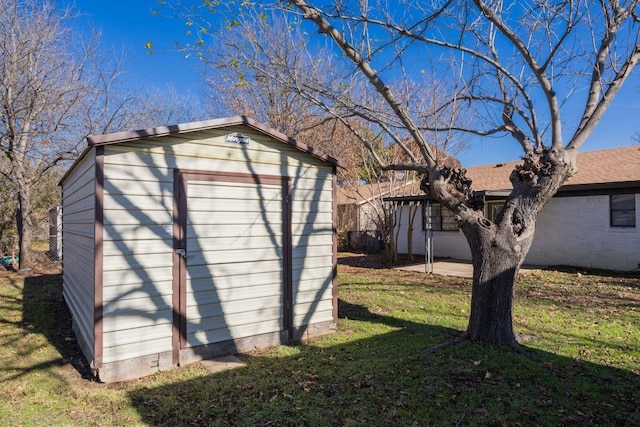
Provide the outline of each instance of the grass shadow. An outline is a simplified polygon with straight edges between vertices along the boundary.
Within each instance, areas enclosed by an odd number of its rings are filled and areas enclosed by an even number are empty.
[[[24,327],[34,333],[42,334],[51,345],[59,352],[61,358],[48,363],[61,365],[69,364],[85,379],[93,379],[91,370],[76,340],[72,329],[71,316],[62,294],[62,279],[61,274],[44,274],[24,278],[23,301],[23,317]],[[34,366],[33,369],[42,369],[42,366]]]
[[[395,317],[373,312],[364,305],[354,304],[339,298],[338,302],[339,312],[339,319],[352,320],[363,322],[368,322],[381,324],[393,328],[408,328],[409,331],[413,331],[427,337],[431,340],[437,341],[439,339],[447,340],[462,335],[463,331],[445,327],[428,325],[409,321]]]
[[[365,306],[340,300],[342,327],[348,332],[292,347],[281,347],[259,354],[241,356],[247,365],[236,370],[212,374],[194,367],[192,379],[160,385],[154,382],[129,392],[129,398],[144,422],[153,425],[322,425],[333,426],[362,425],[637,425],[640,418],[640,398],[637,394],[638,376],[628,371],[573,359],[528,347],[528,356],[511,352],[506,348],[466,343],[429,354],[424,349],[448,336],[461,333],[453,329],[409,321],[392,316],[373,313]]]

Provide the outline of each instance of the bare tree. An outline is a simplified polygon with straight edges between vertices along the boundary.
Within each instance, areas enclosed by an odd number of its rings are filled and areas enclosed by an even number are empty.
[[[533,242],[537,215],[564,182],[576,172],[576,155],[640,60],[638,0],[610,1],[573,0],[569,1],[530,0],[525,2],[440,0],[431,2],[417,1],[362,0],[357,2],[298,0],[278,1],[288,27],[279,32],[283,40],[292,40],[290,31],[300,25],[321,36],[304,39],[305,57],[314,64],[313,73],[297,68],[293,62],[282,62],[279,67],[259,67],[265,79],[297,92],[312,104],[343,123],[386,170],[412,170],[422,175],[422,188],[454,213],[471,249],[474,269],[471,312],[465,339],[503,344],[518,348],[512,320],[514,286],[517,274]],[[511,173],[512,190],[494,223],[483,215],[483,199],[476,194],[464,170],[440,161],[429,141],[456,141],[462,135],[509,139],[523,150],[522,162]],[[246,51],[271,59],[267,64],[278,65],[279,47],[256,37]],[[395,143],[407,156],[402,162],[386,162],[372,143],[383,137],[385,147]],[[244,2],[218,22],[228,30],[238,27],[251,8]],[[414,90],[426,82],[442,82],[436,93]],[[367,123],[368,134],[353,126],[354,118]],[[205,31],[198,32],[198,44],[203,43]],[[246,62],[255,67],[257,63],[249,55]],[[219,2],[206,2],[211,7],[221,8]],[[409,140],[417,145],[417,152],[407,145]]]
[[[88,134],[101,134],[118,131],[136,129],[194,121],[207,118],[201,100],[190,92],[180,92],[170,84],[165,87],[152,86],[148,87],[132,86],[127,80],[126,53],[117,53],[111,49],[100,49],[88,58],[91,66],[91,94],[80,101],[82,107],[75,112],[77,123],[76,139],[83,140]]]
[[[307,0],[287,0],[320,34],[329,38],[351,68],[350,83],[356,77],[367,83],[385,107],[375,111],[340,92],[340,104],[336,92],[322,93],[321,104],[338,117],[358,115],[372,123],[390,140],[402,147],[409,160],[402,163],[386,163],[378,157],[384,170],[409,169],[423,174],[423,188],[454,212],[471,249],[474,269],[471,313],[465,339],[517,346],[512,319],[514,287],[517,274],[533,241],[537,216],[542,208],[564,182],[575,173],[577,152],[599,121],[640,59],[638,1],[551,1],[505,2],[501,1],[379,2],[371,0],[356,3],[323,2],[321,6]],[[449,135],[463,133],[479,136],[508,136],[522,148],[523,160],[511,173],[512,190],[494,223],[484,216],[482,202],[475,196],[471,181],[465,177],[465,171],[440,164],[434,151],[427,142],[433,133]],[[404,66],[413,61],[450,81],[445,101],[429,111],[417,109],[396,81],[414,79],[415,67]],[[476,115],[472,122],[424,121],[425,116],[452,108],[461,108]],[[415,141],[421,151],[418,156],[403,144],[405,138]],[[563,128],[576,108],[581,112],[574,126]],[[360,140],[376,154],[367,137]],[[318,91],[305,87],[317,97]]]
[[[115,99],[113,87],[120,73],[116,63],[99,62],[98,47],[100,35],[94,34],[88,41],[74,34],[68,24],[75,16],[72,9],[57,9],[50,1],[22,0],[0,0],[0,152],[3,164],[0,172],[11,191],[6,193],[7,205],[14,214],[21,269],[32,265],[31,251],[34,227],[34,213],[42,214],[58,193],[54,177],[59,177],[62,164],[79,156],[85,136],[96,131],[106,131],[124,122],[126,106],[134,103],[128,98]]]
[[[17,240],[17,231],[15,225],[15,213],[17,208],[16,203],[14,186],[11,180],[7,179],[9,168],[7,160],[0,157],[0,256],[7,254],[12,256],[16,255],[10,251],[15,251]]]
[[[244,7],[241,13],[234,14],[232,20],[217,28],[204,19],[207,15],[195,13],[184,16],[192,22],[197,22],[213,40],[207,44],[206,54],[203,58],[206,65],[206,82],[210,92],[210,110],[220,115],[231,113],[249,116],[303,142],[311,144],[329,155],[340,157],[346,169],[340,171],[341,181],[357,179],[357,169],[362,161],[360,145],[346,126],[320,108],[291,85],[291,73],[303,73],[308,79],[325,80],[324,71],[305,50],[309,38],[299,28],[299,23],[291,23],[282,15],[271,11],[268,16],[261,8]],[[349,124],[366,133],[365,124],[352,117]],[[273,78],[278,75],[286,75],[286,78]]]
[[[71,157],[80,139],[70,137],[78,115],[74,115],[81,102],[92,90],[86,78],[88,59],[92,53],[93,44],[83,51],[75,52],[71,47],[75,45],[73,35],[62,23],[71,16],[69,10],[57,11],[49,1],[22,0],[0,0],[0,152],[8,160],[8,170],[3,172],[15,187],[18,204],[16,219],[19,240],[20,268],[31,266],[31,245],[33,225],[32,189],[39,179],[58,163]]]
[[[133,90],[122,82],[121,61],[108,60],[99,54],[99,34],[94,34],[88,41],[74,33],[69,23],[75,16],[72,9],[58,9],[48,0],[0,0],[0,153],[5,161],[0,171],[13,190],[12,199],[17,201],[16,222],[19,245],[20,269],[31,266],[35,202],[43,199],[33,193],[40,191],[43,183],[54,184],[50,176],[61,163],[75,159],[84,148],[83,141],[88,134],[169,124],[173,120],[178,121],[201,117],[201,113],[194,110],[195,102],[171,89],[161,92]],[[55,187],[41,194],[56,194]]]
[[[129,98],[133,101],[124,106],[126,120],[118,125],[119,130],[126,129],[137,129],[155,126],[190,122],[209,118],[202,107],[200,99],[189,92],[180,92],[173,85],[162,88],[154,86],[150,88],[133,91],[129,89]]]

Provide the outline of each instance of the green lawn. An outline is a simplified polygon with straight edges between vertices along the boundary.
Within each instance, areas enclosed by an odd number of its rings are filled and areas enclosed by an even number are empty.
[[[469,280],[379,269],[359,256],[344,254],[339,271],[340,319],[339,332],[296,346],[283,346],[241,357],[247,366],[214,375],[198,364],[126,383],[102,385],[83,378],[88,373],[72,335],[69,316],[62,299],[59,273],[25,276],[0,272],[0,425],[368,425],[393,426],[554,425],[640,425],[640,275],[605,275],[575,270],[534,272],[521,276],[516,295],[515,324],[528,354],[515,354],[504,348],[465,343],[428,354],[423,350],[461,335],[469,315],[470,285]]]

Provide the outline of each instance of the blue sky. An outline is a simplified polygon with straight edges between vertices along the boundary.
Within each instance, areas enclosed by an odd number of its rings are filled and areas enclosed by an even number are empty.
[[[194,57],[186,59],[184,53],[170,52],[171,46],[177,41],[186,41],[184,20],[152,15],[151,10],[157,8],[157,0],[74,0],[56,0],[59,5],[73,3],[81,15],[75,22],[80,33],[94,26],[102,31],[102,48],[106,51],[113,51],[126,54],[124,65],[128,82],[136,86],[165,88],[170,84],[180,91],[190,91],[193,95],[202,92],[202,78],[199,61]],[[611,108],[582,149],[587,151],[631,145],[635,134],[640,134],[640,68],[638,68],[633,79],[628,82],[622,94],[615,100]],[[470,149],[457,155],[464,166],[469,166],[517,160],[521,154],[520,147],[510,138],[486,138],[474,140]],[[146,41],[153,41],[155,54],[149,56],[144,48]]]
[[[111,0],[107,1],[97,0],[55,0],[58,5],[74,4],[79,16],[73,21],[80,32],[88,32],[92,27],[102,32],[102,48],[105,53],[114,52],[118,55],[124,54],[125,58],[123,66],[128,82],[133,85],[165,87],[171,85],[178,89],[195,93],[200,89],[200,84],[202,80],[199,61],[195,58],[185,59],[185,53],[171,52],[172,45],[178,41],[185,41],[185,20],[153,15],[152,10],[159,10],[156,0]],[[154,42],[154,55],[147,54],[145,44],[149,41]]]

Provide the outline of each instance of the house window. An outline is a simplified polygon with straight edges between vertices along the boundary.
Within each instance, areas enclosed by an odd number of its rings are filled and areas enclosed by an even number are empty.
[[[502,209],[504,206],[505,202],[503,201],[489,201],[486,203],[487,209],[487,217],[490,221],[495,223],[498,214]]]
[[[636,223],[635,219],[636,215],[635,204],[635,195],[633,194],[610,195],[610,221],[611,227],[635,227]]]
[[[427,229],[428,226],[431,225],[432,230],[437,231],[458,231],[459,227],[454,213],[447,208],[438,203],[433,203],[431,206],[430,216],[425,204],[422,206],[424,207],[423,214],[423,229]]]

